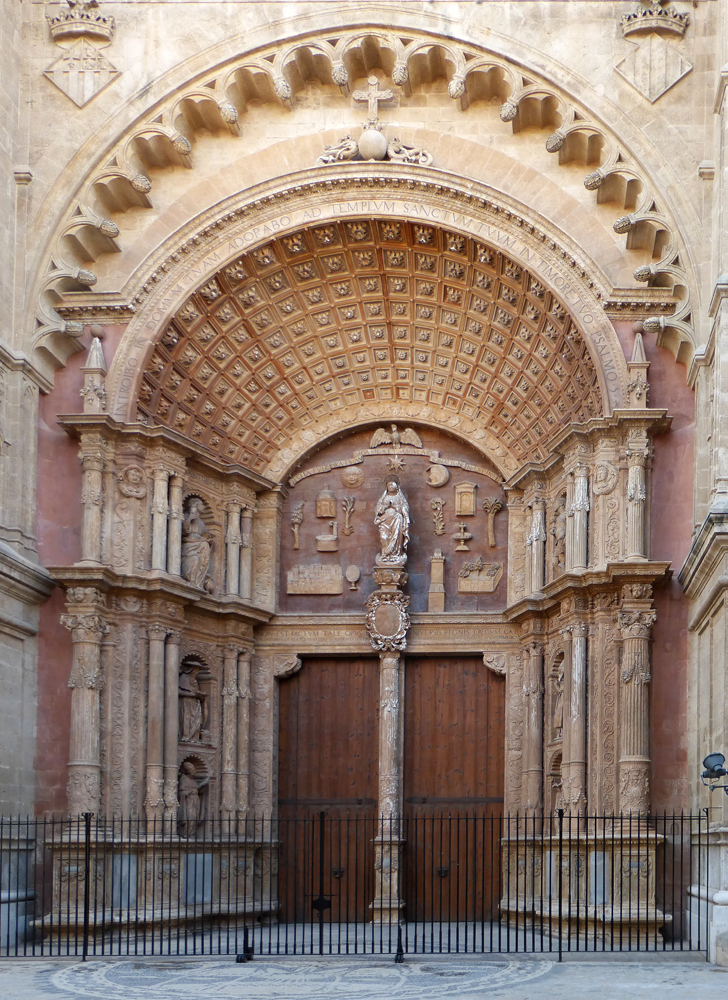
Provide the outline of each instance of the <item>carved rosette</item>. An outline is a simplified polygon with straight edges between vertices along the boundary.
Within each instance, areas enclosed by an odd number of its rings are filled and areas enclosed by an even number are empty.
[[[397,592],[389,593],[379,591],[372,594],[367,601],[366,627],[373,649],[381,651],[400,651],[405,649],[407,644],[407,634],[410,624],[408,611],[409,597]]]

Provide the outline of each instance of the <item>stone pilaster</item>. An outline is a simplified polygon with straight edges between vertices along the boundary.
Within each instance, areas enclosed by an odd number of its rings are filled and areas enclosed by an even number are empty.
[[[588,515],[590,509],[588,471],[586,466],[581,463],[577,463],[574,473],[574,482],[573,501],[571,509],[573,513],[573,558],[571,562],[571,568],[578,570],[587,568],[588,550]]]
[[[237,705],[239,696],[238,677],[238,667],[239,647],[231,644],[224,647],[223,658],[222,719],[222,736],[221,813],[229,820],[236,817],[237,781],[237,756],[238,730]]]
[[[576,816],[584,813],[586,806],[586,738],[587,644],[588,626],[581,621],[563,630],[564,648],[564,709],[563,732],[563,795],[567,810]]]
[[[162,820],[164,811],[163,784],[163,772],[164,750],[163,727],[165,653],[166,628],[158,624],[148,626],[149,646],[148,693],[147,708],[147,741],[145,810],[147,821]]]
[[[257,499],[257,507],[253,521],[253,600],[255,605],[266,610],[274,611],[277,603],[278,579],[278,557],[281,517],[282,493],[271,491],[259,495]]]
[[[620,812],[644,815],[649,812],[650,797],[649,718],[649,702],[648,685],[651,679],[649,645],[652,626],[657,618],[653,610],[630,609],[619,612],[618,624],[623,640],[622,665],[620,679],[619,797]]]
[[[241,598],[248,601],[252,600],[253,545],[253,507],[244,507],[241,514],[241,537],[239,583],[239,594]]]
[[[543,675],[544,647],[542,643],[533,642],[527,647],[526,658],[526,671],[523,688],[525,704],[525,727],[522,762],[523,766],[523,774],[522,783],[524,808],[534,813],[539,812],[543,809],[543,707],[544,685]]]
[[[165,663],[164,694],[164,783],[163,792],[165,820],[173,821],[176,817],[178,805],[178,760],[179,726],[178,715],[179,669],[180,633],[174,630],[168,632],[164,649]]]
[[[545,557],[547,536],[545,522],[545,500],[539,498],[533,501],[532,520],[530,537],[531,541],[531,593],[541,592],[545,583]]]
[[[240,516],[241,506],[239,502],[231,501],[227,506],[226,560],[226,594],[238,596],[240,588],[240,553],[242,539],[240,529]]]
[[[245,651],[239,655],[238,664],[237,736],[237,811],[239,819],[243,819],[247,816],[250,809],[251,798],[250,789],[250,721],[251,699],[251,663],[252,655],[250,651]]]
[[[648,443],[645,439],[638,442],[631,442],[626,454],[628,465],[627,496],[627,561],[644,560],[647,556],[645,523],[646,519],[646,464],[649,453]]]
[[[168,492],[169,470],[162,468],[155,468],[153,472],[152,525],[152,554],[151,569],[165,571],[167,567],[167,522],[169,509],[168,502]]]
[[[81,559],[82,563],[101,564],[101,525],[102,519],[104,456],[101,443],[94,435],[90,441],[86,435],[82,441],[82,494],[81,499],[83,510],[81,549]]]
[[[100,806],[100,715],[99,692],[104,683],[101,668],[101,644],[110,627],[99,614],[65,614],[60,617],[63,625],[70,630],[73,646],[73,663],[68,685],[72,690],[70,744],[70,753],[68,767],[68,811],[73,816],[86,812],[98,813]]]
[[[174,473],[169,480],[169,503],[167,537],[167,572],[178,577],[181,573],[182,526],[184,516],[183,509],[183,477]]]

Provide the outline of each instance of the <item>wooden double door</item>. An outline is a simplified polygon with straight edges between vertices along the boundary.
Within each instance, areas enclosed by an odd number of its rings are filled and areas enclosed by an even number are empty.
[[[404,712],[404,838],[402,886],[408,919],[470,919],[490,915],[497,869],[498,818],[502,811],[504,771],[504,681],[486,669],[480,656],[406,658]],[[284,920],[309,921],[317,899],[328,920],[367,920],[375,877],[373,844],[377,831],[379,715],[379,658],[311,658],[295,676],[281,683],[279,694],[279,813],[281,821],[280,889]]]

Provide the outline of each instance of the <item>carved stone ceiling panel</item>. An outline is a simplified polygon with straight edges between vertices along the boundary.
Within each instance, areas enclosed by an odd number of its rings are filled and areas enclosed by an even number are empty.
[[[343,408],[353,407],[352,421],[359,421],[370,403],[418,401],[447,415],[461,414],[483,425],[522,463],[544,459],[549,438],[566,423],[602,414],[602,402],[594,363],[564,304],[519,264],[491,246],[446,230],[405,221],[360,220],[329,223],[281,237],[225,266],[188,299],[164,330],[143,375],[138,402],[141,418],[174,429],[209,449],[218,459],[263,472],[275,453],[304,428],[316,430],[316,422]]]

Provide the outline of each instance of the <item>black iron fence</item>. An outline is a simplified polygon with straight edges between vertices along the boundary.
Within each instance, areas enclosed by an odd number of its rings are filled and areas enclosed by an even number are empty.
[[[208,819],[181,835],[177,822],[147,823],[143,818],[0,819],[0,952],[5,956],[236,955],[241,962],[255,955],[362,954],[541,952],[606,951],[706,951],[708,896],[689,887],[708,884],[707,815],[613,816],[512,816],[423,814],[392,819],[332,811],[292,818]]]

